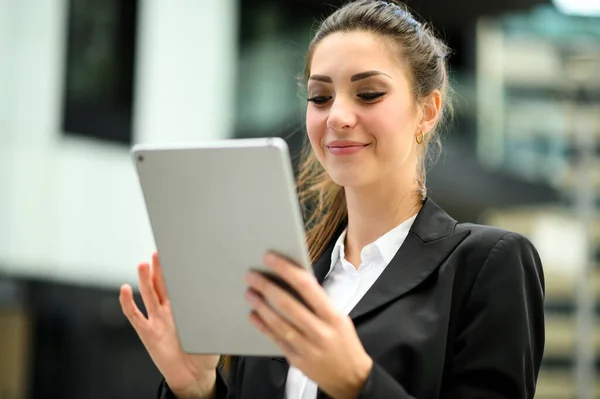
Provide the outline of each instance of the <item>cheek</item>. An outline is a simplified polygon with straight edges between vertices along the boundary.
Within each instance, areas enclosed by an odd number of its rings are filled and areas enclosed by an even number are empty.
[[[308,136],[312,146],[315,151],[319,151],[320,149],[322,140],[326,131],[326,116],[324,112],[315,109],[309,106],[306,113],[306,127]]]
[[[364,119],[365,125],[370,126],[369,130],[376,140],[378,144],[377,149],[380,154],[385,157],[390,157],[398,160],[405,157],[407,152],[410,152],[415,126],[415,122],[410,112],[398,112],[398,107],[381,107],[375,112],[371,113]]]

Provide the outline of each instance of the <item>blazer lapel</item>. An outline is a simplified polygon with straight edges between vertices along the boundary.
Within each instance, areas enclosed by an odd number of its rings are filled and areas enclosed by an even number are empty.
[[[259,396],[277,399],[283,399],[285,395],[285,389],[289,367],[290,367],[287,361],[284,357],[273,357],[264,365],[265,367],[261,372],[268,376],[270,383],[262,387],[263,390]]]
[[[341,230],[335,234],[327,247],[322,254],[318,259],[313,266],[313,270],[314,274],[318,281],[320,285],[322,285],[326,276],[330,269],[331,265],[331,256],[336,242],[343,229],[339,229]]]
[[[454,249],[469,235],[470,231],[453,232],[457,222],[441,209],[432,200],[427,199],[417,217],[406,239],[397,253],[381,275],[349,314],[350,317],[354,320],[406,294],[415,288],[434,272]]]

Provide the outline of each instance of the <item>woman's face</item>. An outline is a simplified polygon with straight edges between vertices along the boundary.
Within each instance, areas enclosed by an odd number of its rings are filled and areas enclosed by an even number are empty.
[[[412,93],[407,73],[382,40],[373,34],[362,32],[332,33],[319,43],[313,53],[308,82],[308,103],[306,117],[307,132],[313,149],[318,159],[335,183],[347,187],[360,187],[384,181],[392,183],[406,180],[408,185],[415,178],[417,157],[416,138],[422,127],[420,115]]]

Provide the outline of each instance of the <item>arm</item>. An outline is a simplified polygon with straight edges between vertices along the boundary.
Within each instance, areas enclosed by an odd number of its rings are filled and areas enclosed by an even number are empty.
[[[198,399],[231,399],[235,398],[235,393],[236,379],[239,363],[239,357],[231,357],[231,361],[226,372],[221,365],[216,369],[216,378],[214,388],[210,395],[202,398],[198,397]],[[173,393],[164,379],[163,378],[158,390],[158,399],[184,399],[186,398],[180,398]]]
[[[533,245],[524,237],[510,232],[497,242],[480,271],[464,309],[455,342],[453,367],[444,398],[466,398],[485,397],[491,399],[509,398],[520,399],[533,398],[545,342],[544,313],[544,278],[540,259]]]
[[[216,388],[219,383],[219,374],[217,371],[217,374],[214,388],[208,396],[179,396],[172,392],[168,385],[164,379],[162,380],[158,390],[158,398],[161,399],[219,399],[216,395]]]
[[[544,284],[541,263],[536,250],[528,240],[517,234],[509,233],[498,241],[481,268],[461,314],[457,333],[454,339],[454,350],[452,362],[447,368],[449,372],[442,388],[441,398],[450,399],[533,399],[545,341],[543,306]],[[359,398],[368,399],[388,397],[414,399],[383,369],[374,364],[370,374]]]

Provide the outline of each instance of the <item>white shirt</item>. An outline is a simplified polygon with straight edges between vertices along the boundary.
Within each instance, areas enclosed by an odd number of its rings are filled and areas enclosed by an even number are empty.
[[[335,245],[331,257],[331,267],[323,283],[323,287],[328,295],[331,302],[339,312],[347,314],[351,311],[374,283],[390,262],[405,240],[416,217],[415,215],[388,232],[374,242],[364,247],[361,252],[361,264],[357,269],[345,259],[345,249],[344,244],[346,231],[342,232]],[[286,384],[285,399],[316,399],[318,386],[294,366],[290,366]]]

